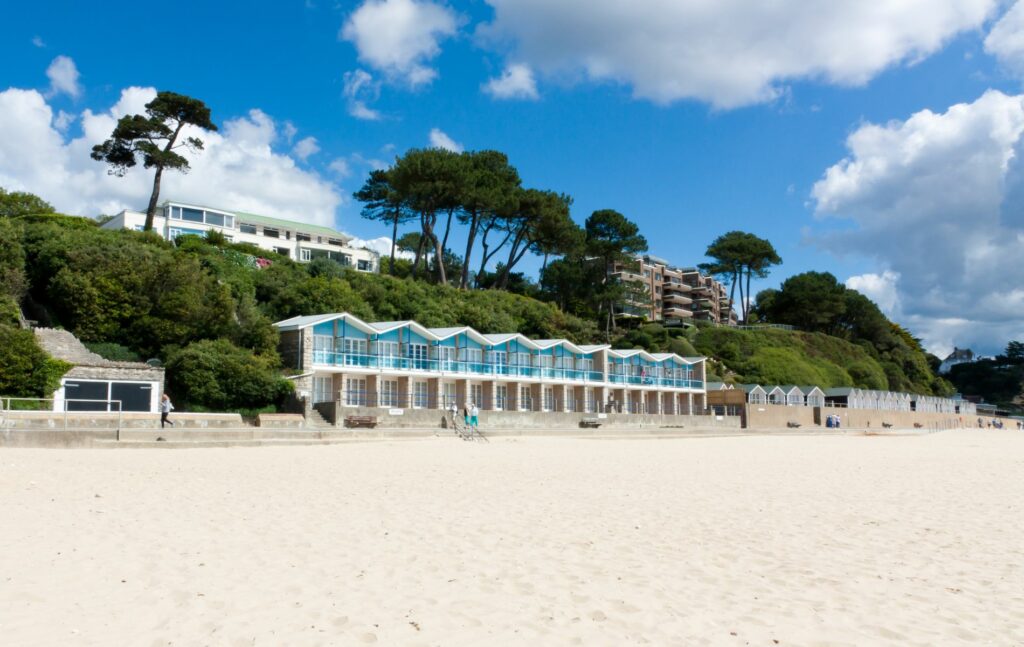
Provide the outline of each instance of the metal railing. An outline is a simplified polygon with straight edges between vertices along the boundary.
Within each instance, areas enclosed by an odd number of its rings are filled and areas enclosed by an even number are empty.
[[[121,400],[79,399],[74,398],[58,400],[50,398],[33,398],[11,397],[1,396],[0,401],[0,429],[13,428],[18,419],[12,418],[10,414],[37,412],[44,413],[61,414],[62,427],[60,431],[67,431],[68,425],[68,414],[77,415],[116,413],[116,433],[119,440],[122,423],[123,404]],[[90,404],[101,404],[105,405],[103,410],[69,408],[69,404],[75,403]],[[64,406],[58,408],[58,403]]]
[[[610,383],[702,389],[703,381],[694,379],[643,375],[610,374],[606,380],[602,371],[573,369],[562,367],[543,367],[494,362],[457,360],[357,353],[338,351],[313,350],[313,364],[332,366],[344,366],[356,368],[393,370],[479,376],[520,377],[536,379],[555,379],[598,384]]]

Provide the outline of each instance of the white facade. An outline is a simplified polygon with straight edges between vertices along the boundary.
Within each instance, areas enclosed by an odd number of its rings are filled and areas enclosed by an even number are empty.
[[[168,201],[159,207],[153,223],[153,230],[169,241],[181,235],[188,234],[204,235],[208,231],[219,231],[232,242],[247,243],[288,257],[299,262],[308,262],[316,258],[329,258],[359,271],[376,272],[379,268],[379,254],[371,250],[349,247],[350,237],[329,228],[245,213]],[[128,229],[142,231],[146,220],[146,213],[124,210],[102,226],[106,229]]]

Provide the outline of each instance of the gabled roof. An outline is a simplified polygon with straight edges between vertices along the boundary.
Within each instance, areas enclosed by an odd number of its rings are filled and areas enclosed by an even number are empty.
[[[764,388],[767,393],[771,394],[777,390],[785,394],[787,392],[779,385],[766,385]]]
[[[803,385],[798,388],[802,391],[804,395],[810,395],[816,391],[824,395],[824,391],[820,387],[811,385]]]
[[[787,394],[791,394],[795,390],[802,395],[804,394],[802,390],[798,386],[794,385],[782,385],[780,386]]]
[[[460,327],[434,328],[427,329],[438,341],[447,339],[458,334],[466,334],[466,336],[483,345],[488,345],[489,343],[485,336],[468,326]]]
[[[825,390],[825,394],[828,396],[848,396],[857,389],[850,387],[836,387]]]
[[[427,328],[412,320],[377,322],[365,322],[350,313],[328,313],[315,315],[296,316],[273,324],[281,331],[297,331],[323,323],[341,319],[350,325],[368,334],[381,334],[402,328],[410,328],[426,339],[440,341],[457,334],[465,334],[483,345],[494,346],[515,340],[534,350],[539,350],[562,346],[576,353],[589,354],[602,350],[607,350],[608,354],[615,357],[626,358],[638,356],[644,359],[655,362],[677,361],[686,364],[695,364],[705,361],[704,357],[681,357],[672,353],[649,353],[641,349],[612,349],[607,345],[577,345],[566,339],[549,339],[533,340],[520,333],[499,333],[483,334],[468,326],[455,327]]]
[[[738,387],[748,394],[754,391],[759,390],[765,393],[765,389],[761,385],[755,384],[742,384]]]

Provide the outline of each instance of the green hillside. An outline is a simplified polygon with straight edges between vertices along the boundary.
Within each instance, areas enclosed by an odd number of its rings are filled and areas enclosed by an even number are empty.
[[[347,311],[368,320],[415,319],[428,326],[469,325],[483,332],[519,331],[536,338],[567,338],[578,343],[601,343],[609,340],[596,321],[564,313],[555,304],[497,289],[464,290],[419,280],[356,272],[325,259],[302,265],[253,247],[232,244],[220,237],[183,236],[171,244],[152,233],[101,230],[94,221],[51,213],[0,219],[0,326],[9,337],[15,327],[19,301],[29,317],[45,325],[67,328],[98,352],[113,359],[159,359],[167,368],[167,388],[177,401],[193,409],[254,410],[279,406],[292,387],[282,376],[274,321],[302,314]],[[828,334],[765,330],[751,331],[726,328],[669,329],[654,324],[612,332],[613,346],[712,357],[711,371],[737,382],[816,384],[825,387],[847,385],[928,393],[949,393],[949,385],[934,376],[924,354],[911,336],[897,327],[876,338],[886,343],[851,342]],[[25,362],[0,356],[0,381],[8,395],[43,396],[55,379],[52,369],[40,374]],[[33,345],[30,337],[15,335],[22,347]],[[255,258],[269,258],[271,265],[260,269]],[[0,352],[11,355],[12,344]]]

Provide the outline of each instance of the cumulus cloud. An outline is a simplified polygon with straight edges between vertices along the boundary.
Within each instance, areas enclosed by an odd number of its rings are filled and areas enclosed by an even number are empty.
[[[374,80],[371,74],[361,69],[345,72],[343,94],[346,98],[348,111],[351,116],[364,120],[378,120],[382,117],[379,112],[369,107],[368,103],[376,101],[379,96],[380,84]]]
[[[849,277],[845,283],[846,287],[857,291],[874,301],[887,316],[896,317],[900,316],[899,305],[898,282],[900,277],[899,273],[888,270],[878,273],[868,273]]]
[[[446,149],[455,152],[461,152],[464,150],[462,145],[453,140],[450,136],[445,133],[438,128],[433,128],[429,133],[430,147]]]
[[[121,178],[108,175],[104,165],[89,158],[92,146],[108,138],[120,116],[141,112],[144,104],[156,96],[155,88],[132,88],[124,89],[118,102],[105,112],[86,110],[80,113],[81,136],[69,139],[57,128],[53,109],[39,91],[12,88],[0,93],[0,187],[36,193],[64,212],[83,215],[112,214],[125,208],[140,209],[145,207],[152,187],[152,172],[137,166]],[[282,217],[334,227],[336,209],[343,199],[337,189],[315,173],[299,168],[290,156],[275,152],[272,146],[280,137],[274,120],[260,110],[251,110],[248,115],[223,122],[221,131],[213,133],[185,130],[184,136],[199,136],[205,143],[205,150],[189,156],[192,169],[188,174],[165,173],[161,193],[162,199],[175,199]]]
[[[296,143],[292,150],[292,154],[304,161],[321,150],[315,137],[310,136],[302,139]]]
[[[352,247],[369,249],[381,255],[382,272],[386,262],[385,259],[389,259],[391,251],[391,238],[387,236],[382,236],[371,239],[364,239],[354,238],[347,243]],[[395,253],[396,258],[403,258],[410,260],[414,260],[414,254],[396,248]]]
[[[66,131],[75,120],[76,119],[76,115],[67,112],[63,110],[59,110],[53,121],[54,127],[61,131]]]
[[[993,352],[1010,339],[1024,338],[1024,288],[1019,284],[1024,269],[1024,98],[990,90],[971,104],[955,104],[942,114],[924,110],[903,121],[862,125],[847,138],[848,156],[828,169],[811,191],[817,216],[849,218],[853,230],[818,237],[819,244],[839,254],[855,254],[875,258],[887,271],[850,280],[903,315],[901,321],[924,339],[926,346],[941,355],[955,344]]]
[[[494,10],[494,20],[477,31],[483,41],[509,52],[511,58],[548,74],[580,74],[593,81],[612,81],[630,85],[635,96],[661,103],[691,98],[727,108],[771,100],[780,94],[782,84],[803,79],[819,79],[839,85],[862,85],[886,68],[902,62],[913,62],[934,53],[958,33],[980,27],[1000,7],[1000,0],[889,0],[880,3],[861,0],[777,0],[772,2],[681,0],[558,0],[485,0]]]
[[[984,41],[985,51],[994,56],[1011,72],[1019,76],[1024,76],[1024,3],[1018,1],[1005,13],[993,27]]]
[[[455,12],[443,5],[426,0],[367,0],[352,13],[340,31],[340,38],[354,43],[361,61],[393,78],[403,80],[413,87],[428,83],[437,76],[437,71],[426,65],[440,53],[440,41],[457,33],[459,20]]]
[[[50,95],[54,96],[62,93],[76,99],[81,95],[82,89],[79,83],[79,73],[73,60],[67,56],[61,55],[53,59],[46,72],[50,82]]]
[[[529,65],[519,64],[512,64],[507,66],[500,76],[491,79],[482,86],[483,91],[497,99],[527,99],[534,100],[539,97],[533,73]]]

